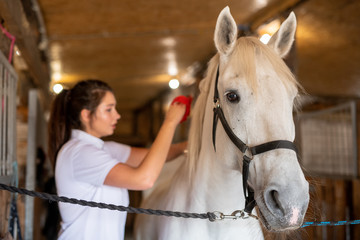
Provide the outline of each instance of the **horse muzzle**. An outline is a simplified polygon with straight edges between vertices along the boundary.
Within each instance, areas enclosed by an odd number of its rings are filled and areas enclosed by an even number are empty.
[[[282,188],[278,187],[269,187],[261,194],[255,197],[259,210],[260,214],[260,218],[264,226],[270,231],[277,231],[275,232],[297,229],[302,225],[306,211],[308,206],[309,200],[308,186],[303,189],[291,189],[287,186]]]

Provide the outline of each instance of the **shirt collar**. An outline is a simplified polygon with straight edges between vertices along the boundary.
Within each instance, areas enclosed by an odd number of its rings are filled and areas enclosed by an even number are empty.
[[[103,148],[104,142],[104,141],[99,138],[96,137],[89,134],[84,131],[76,129],[72,129],[71,135],[71,139],[78,139],[94,145],[99,148]]]

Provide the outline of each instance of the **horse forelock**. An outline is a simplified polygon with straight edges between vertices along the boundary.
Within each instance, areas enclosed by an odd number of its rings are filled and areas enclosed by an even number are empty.
[[[295,88],[302,88],[289,68],[283,60],[277,55],[273,49],[264,44],[258,39],[254,37],[242,37],[238,39],[235,51],[233,53],[232,58],[236,59],[235,63],[243,67],[245,76],[248,82],[250,87],[255,91],[260,87],[256,79],[257,58],[260,58],[266,61],[261,61],[262,64],[270,64],[270,68],[274,69],[277,74],[282,82],[288,90]]]

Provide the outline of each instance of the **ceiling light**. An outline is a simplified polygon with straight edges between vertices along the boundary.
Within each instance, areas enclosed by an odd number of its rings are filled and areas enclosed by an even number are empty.
[[[260,40],[262,43],[267,44],[269,41],[271,37],[270,35],[266,33],[267,34],[262,35],[260,39]]]
[[[262,25],[257,29],[257,32],[260,37],[261,35],[260,41],[264,43],[265,44],[267,44],[270,39],[272,35],[274,35],[279,28],[280,26],[280,21],[279,19],[275,19],[270,22]]]
[[[175,64],[169,64],[168,70],[168,74],[172,76],[174,76],[178,74],[178,70]]]
[[[169,82],[169,87],[172,89],[177,89],[178,88],[180,84],[178,79],[171,79]]]
[[[170,48],[175,46],[176,45],[176,41],[175,39],[171,37],[168,37],[161,40],[161,41],[163,45]]]
[[[57,94],[58,94],[63,90],[63,86],[60,84],[55,84],[53,87],[53,91]]]
[[[262,25],[257,29],[257,30],[260,35],[264,35],[262,34],[267,33],[270,35],[273,35],[279,28],[281,24],[280,20],[279,19],[275,19],[270,22]]]
[[[61,72],[62,69],[61,64],[59,60],[55,60],[57,61],[52,61],[51,64],[51,69],[55,72]]]
[[[57,72],[53,74],[53,77],[54,81],[59,81],[62,77],[61,73]]]
[[[18,47],[17,46],[16,44],[14,47],[15,54],[19,56],[21,55],[21,53]]]

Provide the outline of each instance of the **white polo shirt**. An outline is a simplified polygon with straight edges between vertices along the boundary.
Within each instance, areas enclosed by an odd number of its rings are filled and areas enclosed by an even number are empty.
[[[105,142],[100,139],[80,130],[72,130],[72,134],[71,138],[60,150],[57,157],[55,173],[57,192],[58,196],[64,196],[72,198],[118,205],[128,206],[129,202],[129,198],[127,189],[113,187],[104,185],[104,180],[111,169],[119,162],[126,162],[130,154],[131,148],[129,146],[113,142]],[[58,239],[81,240],[118,239],[123,239],[126,219],[126,212],[115,211],[106,209],[102,209],[60,202],[59,207],[62,219],[60,235]]]

